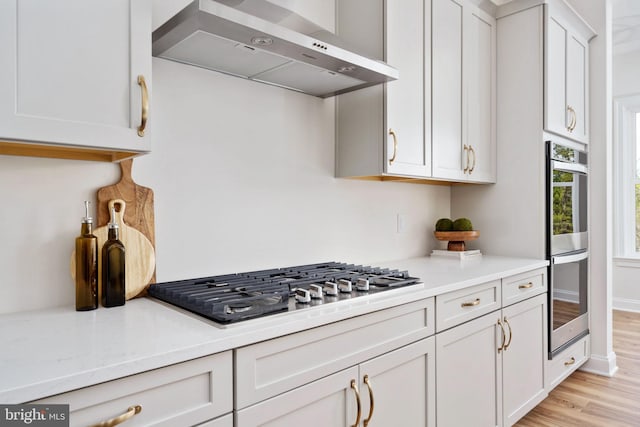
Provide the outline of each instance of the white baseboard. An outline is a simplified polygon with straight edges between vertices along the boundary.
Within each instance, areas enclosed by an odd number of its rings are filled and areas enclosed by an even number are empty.
[[[640,312],[640,300],[629,299],[625,298],[621,298],[614,297],[612,300],[612,308],[616,310],[628,311],[633,312]]]
[[[558,290],[557,288],[553,290],[553,299],[555,300],[559,300],[567,302],[575,303],[579,303],[579,300],[578,293],[574,291],[571,291],[559,289]]]
[[[588,361],[579,368],[580,370],[591,373],[599,375],[608,377],[612,377],[616,373],[618,369],[616,361],[616,355],[613,351],[605,356],[592,354]]]

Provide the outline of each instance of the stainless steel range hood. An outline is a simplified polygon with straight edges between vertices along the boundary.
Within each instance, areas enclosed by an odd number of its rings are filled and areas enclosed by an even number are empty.
[[[323,98],[397,79],[398,71],[385,63],[362,56],[338,46],[338,38],[327,32],[316,32],[319,28],[302,17],[268,0],[195,0],[163,25],[153,32],[153,56],[164,58],[298,91]],[[311,30],[312,34],[304,34],[304,30]]]

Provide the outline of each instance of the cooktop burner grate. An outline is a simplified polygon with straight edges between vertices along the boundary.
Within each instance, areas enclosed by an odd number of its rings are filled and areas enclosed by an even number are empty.
[[[295,310],[368,295],[400,287],[408,286],[419,283],[419,279],[409,276],[408,272],[381,268],[333,262],[323,263],[235,274],[231,274],[155,284],[149,288],[149,295],[198,314],[220,323],[231,323],[286,311]]]

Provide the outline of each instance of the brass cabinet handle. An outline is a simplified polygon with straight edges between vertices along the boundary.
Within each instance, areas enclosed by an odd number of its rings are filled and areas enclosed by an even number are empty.
[[[139,74],[137,82],[141,87],[142,99],[142,103],[141,121],[140,125],[137,130],[138,136],[143,137],[148,117],[149,105],[148,89],[147,88],[144,76]]]
[[[461,304],[461,307],[469,307],[476,306],[480,304],[480,299],[478,298],[477,297],[474,301],[470,302],[465,302]]]
[[[504,327],[500,319],[498,319],[498,322],[497,322],[501,329],[501,344],[499,348],[497,350],[499,354],[504,348],[506,336]]]
[[[469,153],[473,155],[473,161],[471,166],[468,171],[470,175],[474,170],[476,165],[476,154],[474,149],[470,144],[469,147]]]
[[[352,379],[350,384],[351,388],[354,390],[356,396],[357,406],[357,415],[356,420],[352,427],[358,427],[359,423],[360,423],[361,413],[361,401],[359,392],[356,383],[356,381]]]
[[[463,146],[463,149],[466,154],[465,153],[466,162],[465,166],[463,170],[463,173],[467,173],[469,170],[469,151],[468,153],[469,148],[465,143]]]
[[[528,284],[522,284],[517,287],[520,289],[528,289],[533,287],[533,283],[531,282],[526,283]]]
[[[369,392],[370,408],[369,413],[367,417],[363,422],[363,427],[367,427],[373,415],[374,411],[374,398],[372,386],[368,375],[364,375],[364,382],[367,386]]]
[[[114,418],[93,425],[90,427],[111,427],[116,426],[128,420],[138,414],[142,411],[141,405],[136,405],[128,408],[126,412]]]
[[[565,362],[564,363],[565,366],[569,366],[573,365],[576,361],[574,357],[571,357],[571,359],[569,361]]]
[[[570,122],[566,129],[570,132],[574,130],[577,123],[577,117],[575,111],[572,106],[571,108],[568,104],[567,109],[571,116]]]
[[[389,129],[389,135],[391,135],[393,140],[393,155],[389,160],[389,164],[392,164],[395,160],[397,155],[398,145],[398,141],[396,133],[391,129]]]
[[[508,341],[504,346],[504,351],[506,351],[510,345],[512,340],[512,335],[513,335],[511,327],[505,315],[504,320],[504,322],[507,326],[509,330],[509,337]]]

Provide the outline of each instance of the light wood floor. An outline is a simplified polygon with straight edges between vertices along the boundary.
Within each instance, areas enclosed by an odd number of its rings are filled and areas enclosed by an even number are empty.
[[[544,401],[515,425],[521,427],[566,427],[581,426],[592,427],[640,427],[640,313],[613,311],[613,348],[617,357],[618,371],[614,377],[610,378],[577,371],[554,389]]]

